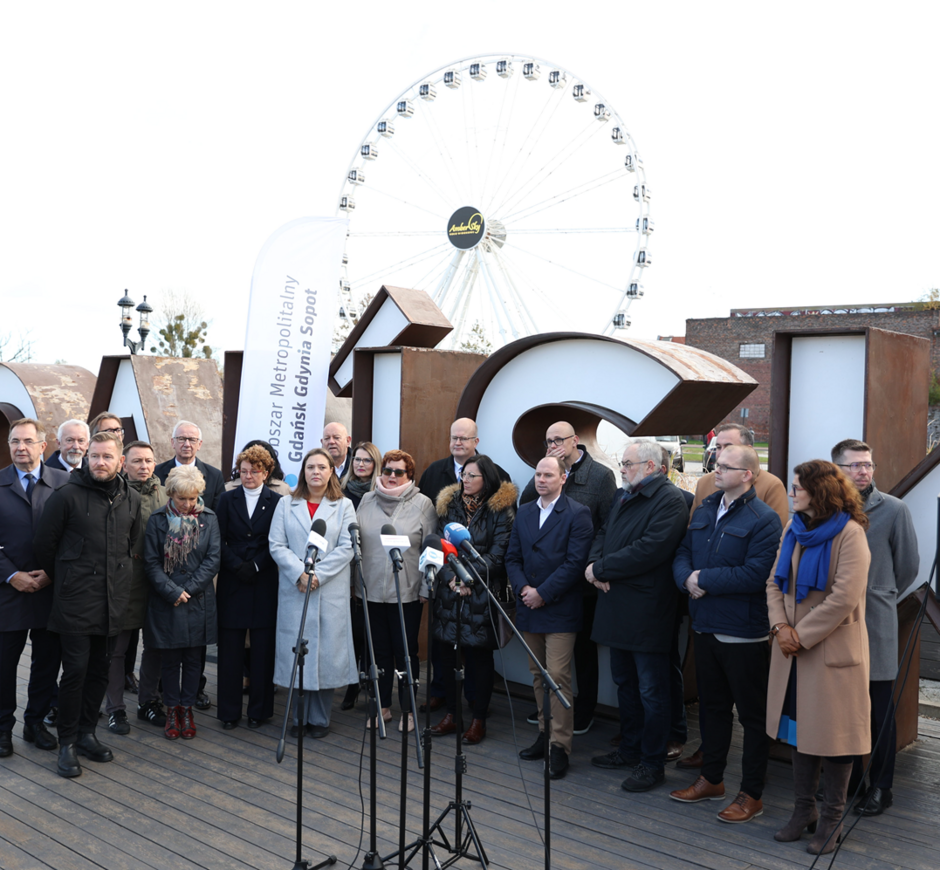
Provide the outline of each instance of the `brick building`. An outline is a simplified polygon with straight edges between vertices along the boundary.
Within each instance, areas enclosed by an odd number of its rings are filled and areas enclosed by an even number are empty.
[[[871,327],[926,338],[931,341],[931,361],[934,371],[940,370],[940,309],[926,307],[937,303],[910,302],[885,304],[827,306],[799,309],[733,309],[729,317],[686,320],[685,343],[712,353],[735,364],[756,379],[760,386],[723,421],[712,422],[741,422],[751,427],[759,440],[767,440],[769,431],[771,371],[774,332],[804,329],[839,329]]]

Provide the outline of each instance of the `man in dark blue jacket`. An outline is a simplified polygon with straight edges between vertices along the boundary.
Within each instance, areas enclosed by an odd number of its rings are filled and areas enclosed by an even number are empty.
[[[533,651],[567,699],[571,700],[571,667],[576,635],[581,626],[582,616],[581,583],[593,535],[590,509],[564,496],[562,489],[566,476],[564,461],[557,457],[545,457],[536,466],[535,485],[540,498],[519,508],[505,558],[507,573],[517,600],[516,625]],[[573,705],[565,710],[554,694],[551,699],[552,730],[549,764],[551,777],[557,779],[565,776],[572,747],[574,718]],[[520,757],[529,760],[544,758],[544,727],[542,674],[530,660],[535,697],[539,710],[540,735],[532,746],[520,752]]]
[[[753,482],[760,473],[759,457],[750,446],[729,446],[724,449],[716,467],[715,481],[718,491],[704,499],[694,514],[673,563],[674,580],[681,591],[689,595],[694,639],[696,671],[702,708],[704,760],[701,774],[690,787],[672,792],[670,797],[680,802],[725,799],[723,776],[732,734],[734,706],[744,731],[741,789],[734,800],[717,815],[722,822],[743,823],[763,813],[761,800],[769,749],[765,728],[769,650],[769,626],[766,602],[766,583],[774,563],[782,532],[779,515],[756,496]]]

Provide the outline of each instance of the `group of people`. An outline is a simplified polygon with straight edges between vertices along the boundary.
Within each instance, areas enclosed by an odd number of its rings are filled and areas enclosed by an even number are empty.
[[[203,442],[198,425],[182,420],[172,431],[174,458],[157,466],[151,444],[124,440],[121,419],[106,412],[88,424],[72,419],[58,427],[56,451],[45,461],[46,433],[37,420],[21,419],[9,428],[12,465],[0,471],[0,758],[13,752],[17,663],[29,637],[33,652],[22,737],[42,749],[59,749],[58,770],[64,777],[80,775],[79,755],[102,763],[114,757],[95,735],[103,701],[111,733],[129,732],[123,690],[135,681],[138,719],[163,728],[169,740],[196,736],[194,710],[211,706],[205,687],[206,646],[218,643],[217,715],[226,731],[240,726],[247,694],[247,726],[255,729],[273,716],[275,685],[289,685],[303,603],[309,593],[303,705],[295,704],[292,734],[328,735],[335,690],[346,688],[343,709],[356,705],[363,660],[363,606],[368,606],[379,679],[379,716],[391,721],[393,677],[408,657],[416,664],[423,603],[433,594],[432,680],[426,704],[444,715],[431,730],[435,737],[455,733],[459,721],[456,670],[463,665],[463,692],[472,714],[462,739],[473,745],[485,739],[500,631],[485,588],[515,608],[516,627],[567,698],[578,685],[570,710],[552,696],[548,768],[553,779],[566,776],[575,737],[591,728],[598,696],[598,644],[608,646],[621,719],[614,749],[591,763],[626,773],[623,789],[643,792],[663,782],[666,762],[701,773],[694,783],[669,795],[678,801],[722,800],[734,707],[744,730],[743,776],[737,796],[717,815],[724,822],[743,823],[760,814],[770,737],[792,744],[796,808],[777,840],[796,840],[806,828],[816,830],[809,851],[833,848],[853,769],[877,741],[871,777],[857,811],[871,815],[890,807],[894,754],[892,682],[897,664],[896,596],[915,578],[919,564],[911,517],[903,503],[877,490],[869,445],[849,439],[833,447],[832,462],[812,460],[794,468],[792,521],[784,484],[761,467],[748,429],[731,423],[717,428],[717,470],[700,478],[694,496],[668,479],[668,458],[656,442],[635,439],[623,453],[619,488],[612,471],[589,454],[569,422],[556,422],[545,432],[545,454],[521,495],[504,470],[480,451],[475,421],[461,418],[451,425],[449,454],[418,473],[412,455],[353,440],[340,422],[325,426],[321,446],[304,455],[296,487],[289,489],[273,446],[251,441],[238,455],[231,480],[196,456]],[[482,582],[467,586],[445,567],[431,590],[418,562],[427,536],[441,537],[452,522],[468,529]],[[682,759],[686,733],[678,633],[685,612],[690,615],[701,715],[702,746]],[[545,757],[542,670],[531,661],[539,738],[519,754],[525,760]],[[410,541],[397,572],[380,541],[387,524]],[[304,562],[313,521],[323,520],[326,545],[312,570]],[[400,731],[415,728],[408,687],[399,679]],[[354,525],[359,525],[363,602],[352,570]],[[821,767],[825,771],[822,814],[815,803]],[[142,629],[139,681],[131,674]],[[464,662],[455,657],[458,623]]]

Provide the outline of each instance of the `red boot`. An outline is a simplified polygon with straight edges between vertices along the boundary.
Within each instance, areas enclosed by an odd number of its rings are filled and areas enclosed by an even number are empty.
[[[178,706],[167,708],[166,714],[165,733],[166,738],[172,740],[180,739],[181,733],[181,723],[180,721],[182,708]]]
[[[196,735],[196,727],[193,714],[193,708],[191,707],[179,707],[180,713],[180,736],[184,739],[193,739]]]

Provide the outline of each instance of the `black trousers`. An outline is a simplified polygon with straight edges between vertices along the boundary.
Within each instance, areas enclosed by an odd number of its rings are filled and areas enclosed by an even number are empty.
[[[98,713],[108,685],[110,661],[116,638],[99,635],[74,635],[62,634],[58,636],[61,649],[62,671],[59,685],[57,727],[59,742],[63,745],[75,743],[80,734],[94,733],[98,720]]]
[[[670,709],[671,713],[669,741],[685,744],[688,739],[687,719],[684,700],[684,683],[682,665],[679,648],[680,632],[684,625],[684,616],[677,613],[674,624],[670,650]]]
[[[711,784],[722,783],[732,736],[734,706],[744,731],[741,791],[756,799],[761,799],[769,754],[769,739],[766,733],[766,713],[770,650],[766,640],[749,643],[728,643],[717,640],[713,634],[696,633],[694,638],[697,681],[701,689],[701,702],[707,715],[702,720],[704,758],[702,774]]]
[[[380,704],[383,708],[391,707],[391,693],[394,670],[405,672],[405,641],[402,637],[398,603],[382,603],[368,602],[376,666],[384,672],[379,678]],[[403,604],[408,653],[411,659],[413,675],[417,678],[418,666],[418,636],[423,605],[419,600]],[[410,698],[406,686],[406,681],[403,677],[398,684],[399,699],[402,711],[410,711]]]
[[[218,628],[217,716],[222,721],[235,721],[242,717],[242,687],[245,670],[245,641],[248,628]],[[261,720],[272,717],[274,712],[274,691],[273,678],[275,663],[275,651],[276,631],[274,627],[250,629],[250,652],[247,671],[250,680],[247,710],[248,717]]]
[[[164,704],[170,709],[177,706],[190,707],[194,705],[198,691],[203,662],[202,656],[206,647],[191,647],[160,650]]]
[[[581,630],[576,633],[574,649],[574,669],[577,681],[577,694],[574,700],[575,729],[588,724],[593,717],[597,703],[599,679],[599,670],[597,644],[591,640],[593,625],[597,602],[597,596],[582,596],[583,613]]]
[[[872,756],[870,774],[870,785],[884,789],[892,789],[895,764],[897,743],[895,709],[892,694],[894,683],[889,681],[871,681],[869,685],[872,719]],[[861,777],[864,770],[861,757],[854,757],[853,776]],[[889,717],[882,737],[881,733],[886,717]]]
[[[467,684],[466,676],[473,675],[472,718],[485,720],[493,691],[495,676],[494,651],[490,649],[462,646],[465,676],[464,688]],[[457,665],[455,645],[441,642],[442,667],[447,711],[452,715],[456,715],[457,705],[456,682],[454,672]]]
[[[60,659],[58,636],[42,628],[0,632],[0,732],[11,732],[15,722],[15,712],[17,705],[17,667],[28,637],[31,642],[31,662],[27,706],[24,712],[24,721],[32,726],[42,721],[49,709],[55,691]]]

